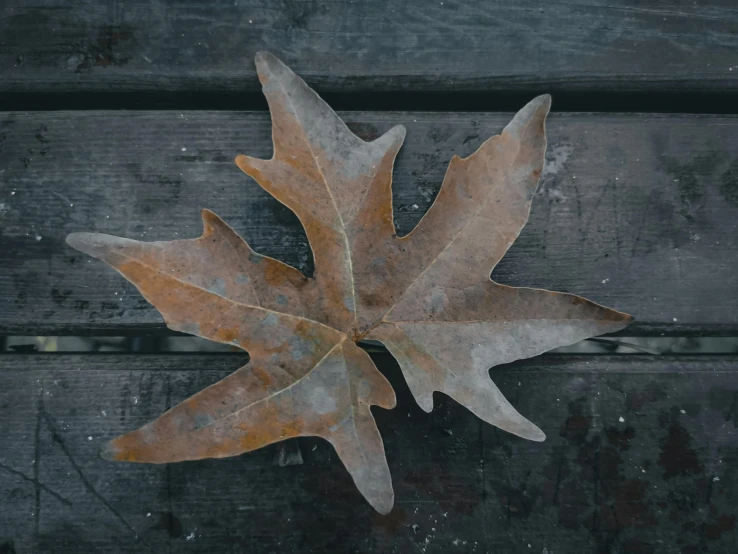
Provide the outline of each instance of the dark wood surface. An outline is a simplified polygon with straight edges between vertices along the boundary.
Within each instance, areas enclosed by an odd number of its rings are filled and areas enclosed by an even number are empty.
[[[321,91],[493,91],[534,90],[544,92],[575,91],[736,91],[738,87],[738,11],[733,0],[663,2],[659,0],[522,1],[492,0],[395,1],[251,0],[231,2],[156,0],[132,0],[121,4],[112,0],[38,0],[22,2],[3,2],[0,11],[0,92],[181,92],[189,94],[206,91],[233,93],[258,90],[251,59],[257,50],[270,49]]]
[[[146,241],[197,237],[201,231],[200,210],[207,207],[220,215],[257,249],[310,273],[312,261],[306,238],[295,216],[239,171],[232,160],[238,152],[264,158],[271,155],[270,123],[267,114],[251,112],[80,112],[0,113],[0,269],[0,334],[75,334],[157,332],[165,330],[159,314],[124,279],[102,263],[80,254],[63,243],[66,234],[76,231],[100,231]],[[528,225],[492,276],[503,283],[577,293],[637,317],[627,334],[693,333],[734,333],[738,328],[738,137],[738,118],[728,116],[552,114],[548,126],[549,143],[546,166]],[[408,128],[408,136],[396,164],[394,187],[395,216],[400,234],[410,232],[435,197],[452,154],[467,156],[508,121],[510,114],[351,113],[341,114],[363,138],[373,138],[399,122]]]
[[[358,135],[370,140],[399,122],[409,133],[395,167],[394,214],[400,234],[409,232],[432,202],[452,154],[466,156],[505,125],[511,114],[490,111],[517,109],[535,94],[554,93],[554,112],[549,121],[547,164],[528,225],[492,277],[503,283],[573,292],[636,316],[628,335],[734,335],[738,332],[738,122],[734,96],[738,89],[738,11],[734,0],[442,1],[322,1],[33,0],[0,3],[0,343],[5,335],[126,335],[167,333],[160,317],[127,282],[101,263],[67,248],[63,238],[72,231],[98,231],[149,241],[199,236],[201,207],[216,211],[258,250],[312,273],[312,257],[298,220],[234,166],[236,153],[270,157],[270,126],[252,61],[257,50],[274,52],[337,106],[360,110],[341,114]],[[399,394],[395,411],[375,410],[394,480],[396,508],[380,517],[363,501],[328,443],[306,437],[239,457],[160,466],[115,464],[97,457],[102,442],[145,423],[245,363],[245,354],[176,355],[0,354],[0,554],[122,552],[252,552],[709,554],[738,553],[738,356],[550,355],[493,369],[494,380],[518,409],[547,432],[548,441],[533,444],[486,425],[448,398],[437,396],[433,414],[420,412],[389,354],[372,354]],[[169,111],[120,111],[158,107]]]
[[[520,411],[541,426],[549,438],[543,443],[528,442],[486,425],[451,400],[436,396],[437,409],[426,415],[415,406],[392,358],[373,355],[398,392],[398,407],[392,411],[374,410],[386,447],[396,495],[395,509],[387,516],[378,516],[359,496],[329,445],[318,439],[299,439],[304,465],[280,467],[273,462],[274,446],[235,458],[159,466],[114,463],[101,460],[97,454],[104,441],[147,422],[177,402],[228,374],[246,360],[241,355],[0,355],[0,506],[0,548],[16,553],[165,552],[451,552],[736,553],[738,421],[738,359],[734,356],[546,356],[493,369],[492,377]]]

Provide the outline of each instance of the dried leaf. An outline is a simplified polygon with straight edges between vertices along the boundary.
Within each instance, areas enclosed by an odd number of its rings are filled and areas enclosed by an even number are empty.
[[[162,314],[169,328],[241,347],[251,355],[249,364],[162,415],[159,419],[108,444],[103,456],[114,460],[160,463],[238,455],[293,436],[319,436],[331,442],[362,494],[382,514],[392,509],[393,493],[383,445],[369,406],[394,407],[394,390],[356,342],[363,339],[380,340],[397,359],[416,400],[425,411],[432,410],[434,390],[449,395],[485,421],[524,438],[543,441],[544,433],[515,410],[489,378],[488,368],[625,327],[632,317],[576,296],[535,289],[506,287],[490,280],[489,275],[525,225],[543,164],[546,143],[544,125],[551,97],[542,95],[525,106],[499,135],[488,140],[469,158],[453,157],[435,203],[410,235],[397,238],[392,218],[391,183],[393,162],[406,134],[400,125],[368,144],[357,137],[307,85],[271,54],[259,53],[255,63],[272,113],[274,157],[266,161],[238,155],[236,164],[300,218],[309,239],[317,268],[311,280],[292,267],[254,252],[246,242],[212,212],[203,210],[204,232],[199,239],[146,243],[99,234],[77,233],[68,236],[68,244],[108,263],[134,284]]]

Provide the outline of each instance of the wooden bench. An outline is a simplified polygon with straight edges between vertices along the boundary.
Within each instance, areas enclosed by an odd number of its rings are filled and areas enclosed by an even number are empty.
[[[240,172],[232,161],[237,152],[267,158],[271,150],[269,120],[251,61],[256,50],[271,49],[337,107],[355,133],[368,140],[401,122],[409,132],[394,171],[395,219],[402,234],[410,231],[433,200],[452,154],[468,155],[508,121],[510,114],[536,93],[553,92],[547,162],[528,225],[492,277],[502,283],[577,293],[637,317],[623,336],[738,336],[738,117],[738,12],[730,0],[673,6],[656,1],[524,2],[342,2],[245,0],[239,3],[52,0],[0,8],[0,335],[167,336],[160,315],[118,274],[64,245],[68,232],[94,230],[148,241],[199,236],[201,207],[217,212],[258,250],[311,273],[313,259],[296,217]],[[493,369],[492,376],[505,395],[549,436],[545,443],[530,443],[484,424],[459,405],[440,395],[431,415],[417,408],[392,357],[381,352],[371,354],[397,390],[398,408],[375,411],[394,481],[397,505],[388,516],[377,515],[362,499],[327,442],[299,439],[304,464],[279,467],[272,447],[235,458],[158,466],[108,463],[97,456],[102,442],[149,421],[176,403],[236,369],[247,358],[241,354],[0,353],[0,553],[63,552],[460,552],[735,553],[738,549],[738,355],[549,355]]]

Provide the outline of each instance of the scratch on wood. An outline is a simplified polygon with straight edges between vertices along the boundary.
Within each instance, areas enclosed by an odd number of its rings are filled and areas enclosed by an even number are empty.
[[[638,225],[632,247],[630,257],[630,263],[632,263],[635,257],[637,248],[639,244],[643,229],[646,223],[648,214],[652,200],[653,196],[653,190],[648,196],[646,202],[644,209],[643,208],[641,219]]]
[[[67,506],[71,506],[72,502],[62,496],[46,485],[40,482],[35,477],[30,477],[22,472],[0,462],[0,469],[1,469],[26,481],[33,484],[37,490],[43,490],[48,493]]]
[[[599,208],[602,201],[607,192],[610,185],[609,179],[603,186],[592,209],[590,210],[591,214],[588,218],[584,226],[585,231],[587,236],[588,236],[593,222],[598,213]]]
[[[554,489],[554,493],[552,503],[554,506],[558,506],[558,499],[560,488],[560,484],[563,465],[565,459],[564,456],[565,450],[562,448],[560,453],[558,462],[557,467],[556,479]]]
[[[171,488],[171,464],[165,464],[165,470],[166,492],[167,502],[169,513],[173,515],[173,506]],[[166,397],[165,406],[167,412],[171,407],[171,377],[169,373],[165,374],[166,390]],[[168,550],[169,554],[172,554],[171,535],[168,544]]]
[[[586,241],[586,236],[583,228],[584,218],[582,206],[581,196],[579,188],[576,184],[572,184],[572,186],[574,193],[577,216],[576,220],[577,222],[577,230],[580,242],[580,243],[584,244]]]
[[[618,206],[617,181],[617,176],[614,180],[610,180],[612,190],[611,190],[613,201],[613,212],[615,223],[615,235],[616,243],[617,261],[619,267],[622,262],[621,249],[622,242],[622,238],[620,234],[620,212]]]
[[[136,539],[144,544],[138,533],[135,529],[115,508],[112,504],[99,493],[86,477],[69,450],[61,436],[55,423],[45,409],[42,400],[39,403],[39,415],[46,423],[52,434],[52,438],[60,447],[69,461],[72,467],[78,475],[85,488],[99,500],[108,511],[112,514],[129,530],[133,533]],[[146,545],[152,551],[150,546]]]
[[[480,420],[478,422],[479,428],[480,458],[482,485],[482,501],[483,521],[488,522],[487,515],[488,494],[486,476],[484,440],[484,428],[485,424]],[[485,546],[489,543],[487,524],[482,526],[484,534]]]
[[[34,440],[34,467],[33,471],[34,475],[35,491],[34,529],[37,536],[40,530],[41,495],[41,488],[39,482],[40,460],[40,443],[41,421],[42,399],[43,389],[41,389],[37,404],[37,417]]]
[[[592,506],[596,507],[599,506],[599,487],[600,483],[599,466],[599,455],[600,451],[599,442],[596,445],[593,460],[593,497]],[[596,509],[593,511],[591,531],[595,531],[597,528],[598,513]]]

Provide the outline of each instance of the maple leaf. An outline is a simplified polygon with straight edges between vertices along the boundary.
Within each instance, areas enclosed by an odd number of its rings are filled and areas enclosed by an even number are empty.
[[[486,422],[527,439],[544,440],[544,432],[516,411],[490,379],[489,368],[625,327],[632,317],[570,294],[504,286],[490,280],[490,273],[525,225],[545,158],[545,121],[551,97],[540,95],[518,112],[500,135],[490,138],[469,158],[453,157],[435,202],[409,236],[397,237],[393,222],[391,187],[393,162],[406,133],[400,125],[370,143],[359,139],[305,83],[271,54],[256,54],[257,70],[272,113],[274,156],[270,161],[238,156],[235,163],[300,218],[310,242],[316,266],[313,279],[278,261],[258,254],[213,212],[203,210],[204,232],[199,239],[148,243],[92,233],[72,233],[66,241],[77,249],[107,262],[135,285],[162,314],[170,329],[241,347],[251,355],[248,365],[175,407],[150,424],[109,442],[102,455],[111,460],[158,463],[233,456],[296,436],[318,436],[330,441],[362,494],[381,514],[390,511],[394,497],[383,445],[369,406],[394,407],[395,393],[357,342],[363,339],[380,340],[395,357],[418,404],[427,412],[433,408],[433,391],[446,393]]]

